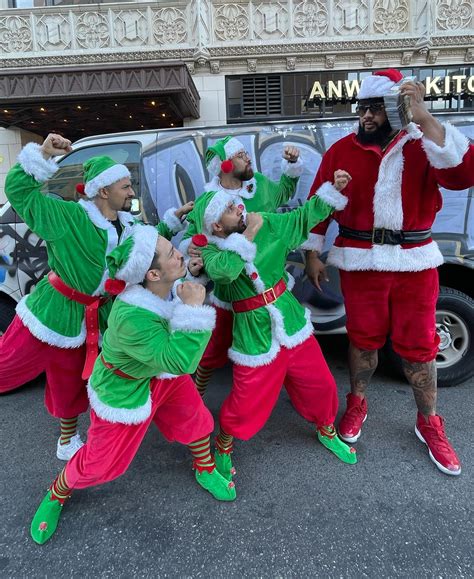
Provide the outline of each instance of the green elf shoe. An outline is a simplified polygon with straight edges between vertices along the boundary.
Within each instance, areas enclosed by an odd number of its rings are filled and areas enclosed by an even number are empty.
[[[229,481],[232,481],[233,477],[236,473],[236,470],[232,463],[232,461],[230,453],[220,453],[216,450],[214,454],[214,460],[218,471],[223,477]]]
[[[30,531],[32,537],[35,542],[39,544],[43,544],[51,538],[57,527],[63,506],[60,501],[52,498],[51,490],[49,490],[40,505],[35,514],[31,524]]]
[[[320,442],[343,462],[349,464],[353,464],[357,463],[357,455],[356,450],[345,443],[339,438],[333,425],[330,426],[318,427],[318,438]]]
[[[199,485],[211,493],[212,496],[218,500],[223,501],[232,501],[236,499],[235,483],[230,482],[221,475],[216,468],[210,472],[205,470],[200,473],[197,469],[195,472],[195,478]]]

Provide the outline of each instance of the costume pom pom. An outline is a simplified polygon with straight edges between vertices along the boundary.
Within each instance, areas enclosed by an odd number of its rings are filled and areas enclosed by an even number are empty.
[[[232,172],[234,168],[234,166],[232,160],[226,160],[221,163],[221,168],[222,172],[227,173],[227,174]]]
[[[75,189],[76,187],[76,192],[81,195],[85,195],[85,184],[83,183],[77,183]]]
[[[126,284],[126,282],[122,280],[114,279],[110,278],[106,280],[105,285],[105,291],[111,295],[117,295],[121,293],[125,288]]]
[[[193,236],[192,237],[192,242],[195,246],[199,247],[203,247],[207,246],[208,242],[207,238],[205,235],[201,234],[197,234]]]

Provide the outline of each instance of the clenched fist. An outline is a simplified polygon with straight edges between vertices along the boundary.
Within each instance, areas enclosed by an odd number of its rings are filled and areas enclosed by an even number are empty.
[[[201,271],[203,268],[203,262],[202,258],[198,257],[194,257],[189,259],[188,265],[188,269],[192,276],[197,277],[200,275]]]
[[[72,151],[71,141],[65,138],[60,135],[54,134],[49,134],[43,143],[41,147],[41,151],[44,158],[48,159],[53,156],[63,155]]]
[[[190,201],[179,208],[175,211],[175,214],[177,218],[181,220],[183,217],[193,210],[194,206],[194,201]]]
[[[203,304],[205,299],[206,293],[205,287],[199,284],[191,282],[185,281],[177,287],[176,291],[177,295],[181,300],[184,304],[194,306],[199,306]]]
[[[283,159],[284,159],[291,163],[296,163],[298,160],[300,153],[299,149],[293,146],[286,146],[283,153]]]
[[[253,240],[263,224],[262,216],[258,213],[251,212],[247,213],[246,220],[246,224],[247,226],[243,234],[249,241],[253,241]]]
[[[334,186],[338,191],[342,191],[347,185],[352,178],[349,173],[343,170],[336,170],[334,173]]]

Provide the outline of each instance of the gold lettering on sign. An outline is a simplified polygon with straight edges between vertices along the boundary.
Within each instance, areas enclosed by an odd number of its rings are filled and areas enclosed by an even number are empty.
[[[326,98],[323,90],[319,81],[315,81],[312,88],[309,98],[309,100],[311,100],[315,98],[315,97]]]
[[[342,98],[342,81],[337,81],[337,85],[333,81],[329,80],[327,85],[328,97],[329,99],[333,98],[333,95],[340,99]]]
[[[474,93],[474,76],[470,76],[467,81],[467,88],[469,92]]]
[[[352,98],[353,98],[353,96],[359,92],[360,88],[360,84],[358,80],[354,80],[350,81],[349,80],[345,80],[344,82],[345,90],[347,97]]]
[[[425,83],[426,93],[428,95],[433,93],[436,94],[441,94],[441,90],[437,85],[437,84],[441,79],[441,77],[437,76],[432,79],[430,78],[432,77],[426,77]]]
[[[454,75],[451,77],[454,82],[455,80],[456,86],[454,92],[459,93],[463,92],[462,91],[462,81],[466,79],[468,77],[465,75]]]

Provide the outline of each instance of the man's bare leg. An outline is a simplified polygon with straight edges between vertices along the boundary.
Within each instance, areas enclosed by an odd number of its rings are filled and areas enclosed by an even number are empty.
[[[366,390],[378,364],[378,350],[362,350],[357,348],[351,343],[349,347],[349,364],[351,389],[351,393],[364,399]]]
[[[418,410],[425,418],[436,415],[437,387],[437,370],[435,361],[424,363],[410,362],[405,359],[402,359],[404,373],[412,387],[415,400]]]

